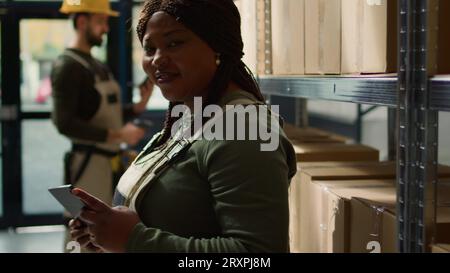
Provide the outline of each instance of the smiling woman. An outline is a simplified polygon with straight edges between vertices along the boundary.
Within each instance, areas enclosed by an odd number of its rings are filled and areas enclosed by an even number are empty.
[[[143,67],[150,80],[160,88],[164,96],[170,103],[164,129],[154,136],[120,180],[114,196],[113,208],[83,190],[76,189],[72,192],[87,204],[79,219],[71,221],[72,238],[95,251],[122,252],[288,252],[288,186],[296,170],[295,154],[292,146],[280,128],[278,116],[268,111],[266,115],[249,117],[242,125],[245,131],[257,123],[261,128],[269,127],[268,120],[274,125],[279,142],[275,150],[265,152],[261,150],[262,139],[225,140],[213,139],[208,140],[191,137],[179,137],[187,130],[182,123],[192,124],[196,113],[192,116],[186,111],[181,117],[170,115],[175,106],[184,105],[192,109],[193,102],[200,99],[204,107],[215,105],[225,110],[227,105],[258,105],[267,109],[257,84],[242,59],[243,45],[240,30],[240,15],[232,0],[153,0],[145,2],[137,28],[138,37],[144,48]],[[211,122],[218,117],[200,117]],[[236,131],[234,126],[225,130]],[[205,126],[198,131],[205,131]]]
[[[153,81],[160,87],[164,97],[170,101],[184,102],[186,104],[191,105],[193,96],[204,97],[208,92],[207,88],[217,69],[216,58],[217,53],[191,31],[168,14],[164,12],[156,12],[147,23],[147,30],[143,38],[143,45],[145,54],[143,60],[143,68]],[[191,67],[196,67],[195,71]]]

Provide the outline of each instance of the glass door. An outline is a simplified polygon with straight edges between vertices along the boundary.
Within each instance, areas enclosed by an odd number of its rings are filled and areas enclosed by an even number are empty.
[[[71,21],[67,19],[22,19],[19,24],[20,32],[20,48],[21,76],[20,94],[22,118],[21,122],[22,138],[22,172],[23,194],[23,211],[25,215],[39,215],[57,213],[62,213],[62,209],[54,199],[49,196],[47,188],[63,185],[63,154],[70,149],[70,143],[67,138],[59,134],[49,117],[52,110],[52,93],[50,77],[52,65],[57,58],[71,42],[76,34],[73,30]],[[94,57],[106,62],[106,38],[105,43],[100,47],[93,50]]]
[[[0,228],[36,225],[62,224],[62,208],[48,193],[48,188],[63,184],[63,155],[70,147],[69,140],[58,133],[51,120],[52,103],[50,75],[53,62],[71,42],[75,34],[70,20],[59,12],[61,1],[8,1],[0,8],[1,30],[1,88],[0,95],[2,107],[1,113],[0,184]],[[110,36],[101,47],[94,49],[93,54],[99,59],[108,63],[118,79],[123,69],[120,65],[119,57],[127,55],[118,53],[124,47],[119,47],[116,41],[112,46]],[[124,18],[112,19],[110,27],[114,42],[120,38],[119,33],[125,33],[126,25],[119,22],[127,22]],[[113,8],[118,9],[121,5],[113,2]],[[122,84],[131,81],[123,77]]]

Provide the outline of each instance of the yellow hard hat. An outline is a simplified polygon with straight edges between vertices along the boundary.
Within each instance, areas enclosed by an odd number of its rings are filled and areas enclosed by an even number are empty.
[[[119,16],[119,12],[112,10],[110,5],[109,0],[64,0],[60,12],[65,14],[78,13],[95,13],[106,14],[115,17]]]

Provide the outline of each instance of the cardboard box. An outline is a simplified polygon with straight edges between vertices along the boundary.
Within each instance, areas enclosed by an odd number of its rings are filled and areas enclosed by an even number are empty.
[[[318,251],[317,247],[309,247],[309,241],[302,241],[302,235],[305,236],[304,225],[312,220],[307,220],[310,214],[309,211],[316,206],[316,200],[310,192],[315,190],[315,185],[312,185],[313,181],[319,181],[324,184],[327,180],[337,186],[339,182],[343,188],[346,183],[354,183],[347,180],[370,180],[395,179],[395,164],[391,162],[374,162],[366,163],[358,162],[356,163],[347,163],[343,166],[338,163],[334,163],[334,166],[319,166],[301,167],[302,163],[298,163],[298,171],[296,175],[292,180],[289,189],[289,213],[290,223],[289,228],[291,252],[313,252]],[[314,212],[319,212],[315,208]],[[308,227],[306,230],[310,230]]]
[[[379,151],[373,148],[364,145],[356,144],[330,143],[293,143],[294,148],[296,156],[298,162],[306,162],[329,161],[379,161]]]
[[[387,162],[376,162],[372,161],[358,162],[350,162],[328,161],[326,162],[298,162],[297,165],[298,174],[305,169],[320,168],[326,168],[347,167],[352,167],[361,166],[385,164],[392,165],[392,168],[394,171],[396,162],[385,161]]]
[[[346,163],[333,163],[334,166],[325,166],[310,165],[313,163],[298,163],[299,170],[291,182],[289,190],[290,231],[290,244],[291,252],[301,252],[301,221],[311,208],[314,200],[309,192],[312,181],[316,181],[336,183],[340,182],[343,186],[348,180],[395,179],[395,163],[391,162],[376,162],[364,163],[360,162]],[[314,211],[319,212],[315,208]]]
[[[305,74],[339,74],[341,71],[340,59],[341,51],[341,0],[305,0]]]
[[[387,187],[392,189],[391,191],[395,198],[394,180],[355,180],[351,181],[315,181],[307,185],[306,190],[307,194],[304,194],[300,205],[304,207],[301,211],[302,218],[298,227],[299,237],[296,245],[291,246],[294,251],[306,253],[347,253],[350,249],[350,230],[349,226],[350,216],[350,199],[355,196],[360,196],[367,197],[381,189],[382,190]]]
[[[351,202],[350,247],[350,252],[355,253],[367,253],[371,252],[388,253],[394,253],[398,252],[397,245],[397,230],[396,207],[395,193],[391,201],[386,195],[382,199],[376,196],[370,196],[370,199],[358,198],[352,198]],[[436,231],[437,235],[437,241],[445,243],[450,243],[450,223],[448,222],[450,218],[450,208],[438,206],[437,215]],[[449,197],[450,191],[448,185],[443,187],[439,187],[438,194],[438,200],[444,197]],[[370,245],[376,246],[371,250]]]
[[[272,44],[273,74],[278,75],[295,75],[304,74],[305,70],[304,51],[305,42],[304,38],[304,0],[277,0],[275,1],[271,1],[272,25]]]
[[[353,139],[350,138],[342,135],[337,134],[333,132],[330,132],[326,131],[316,128],[313,129],[319,133],[321,132],[327,134],[332,138],[336,140],[338,140],[343,143],[350,143],[354,142]]]
[[[434,244],[436,245],[432,245],[432,253],[450,253],[450,244]]]
[[[387,203],[390,199],[395,208],[395,184],[396,162],[368,162],[364,163],[328,162],[328,166],[320,166],[321,163],[298,163],[299,174],[292,180],[289,192],[290,220],[290,244],[291,252],[350,252],[350,239],[349,235],[350,225],[350,198],[355,197],[374,199]],[[440,177],[445,180],[438,182],[443,186],[447,185],[446,190],[440,190],[438,202],[443,205],[450,200],[450,188],[447,181],[450,176],[450,166],[439,166]],[[441,216],[442,222],[450,222],[450,212],[446,219]]]
[[[395,214],[396,198],[394,194],[390,201],[385,199],[380,202],[374,195],[367,199],[353,198],[351,201],[351,220],[350,229],[351,233],[350,238],[350,252],[355,253],[369,253],[373,251],[380,253],[390,253],[397,252],[396,249],[396,219]],[[375,250],[370,249],[370,245],[374,245]]]
[[[370,161],[363,162],[363,161],[358,162],[332,161],[327,162],[298,162],[297,165],[298,172],[297,173],[297,179],[307,179],[307,181],[338,180],[344,180],[349,178],[354,179],[358,179],[366,175],[373,176],[374,174],[378,174],[378,179],[394,179],[396,176],[396,162],[392,161],[384,161],[380,162]],[[438,168],[439,177],[446,180],[439,181],[443,183],[448,183],[447,178],[450,178],[450,166],[443,165],[439,165]],[[450,207],[450,197],[447,201],[446,205]],[[304,177],[300,177],[303,171]]]
[[[373,179],[395,179],[396,167],[395,162],[374,162],[342,162],[342,165],[338,162],[330,166],[316,166],[309,164],[309,168],[305,163],[299,163],[301,171],[297,173],[295,179],[297,179],[299,183],[308,183],[314,181],[352,180]]]
[[[368,233],[369,235],[383,233],[383,238],[381,251],[389,252],[396,247],[397,241],[395,209],[396,203],[396,189],[394,180],[362,180],[358,181],[315,181],[309,185],[308,194],[309,209],[305,210],[301,223],[300,229],[299,252],[312,253],[347,253],[351,251],[351,239],[354,233],[358,234],[362,230],[357,227],[352,229],[352,225],[358,222],[365,223],[367,219],[363,218],[352,219],[359,216],[351,209],[352,199],[367,200],[374,207],[372,216],[376,219],[375,225],[380,224],[383,228],[382,232]],[[439,224],[437,232],[439,240],[443,242],[450,242],[450,209],[441,207],[438,211]],[[439,194],[438,201],[444,197],[450,197],[450,188],[448,184],[439,186]],[[354,239],[353,244],[360,242],[364,245],[366,252],[369,242],[361,241]],[[379,219],[375,217],[387,217],[390,221]]]
[[[266,56],[267,48],[271,43],[266,43],[266,38],[270,36],[270,32],[268,35],[265,31],[265,25],[266,19],[265,8],[266,2],[263,0],[234,0],[235,3],[241,15],[241,33],[244,46],[244,54],[243,61],[255,75],[257,74],[261,75],[266,74],[270,74],[272,69],[271,55]],[[269,64],[265,62],[266,58],[269,58]],[[265,68],[269,67],[269,69]]]
[[[238,8],[241,15],[241,33],[244,45],[244,55],[243,59],[244,63],[248,66],[251,71],[256,74],[258,71],[257,67],[258,61],[258,48],[257,43],[258,39],[257,35],[257,27],[256,4],[256,0],[234,0],[235,4]]]
[[[283,126],[283,130],[287,136],[291,139],[303,138],[307,137],[312,138],[328,138],[329,134],[323,131],[321,131],[317,129],[309,127],[301,128],[291,124],[287,123],[286,122]]]
[[[256,5],[256,0],[246,0],[248,1],[237,0],[236,3],[241,14],[241,34],[243,39],[244,45],[244,54],[243,60],[253,73],[257,73],[257,28]]]
[[[342,140],[331,137],[326,137],[328,138],[304,138],[294,139],[290,139],[292,144],[295,145],[300,144],[298,145],[305,144],[323,143],[328,144],[337,143],[344,144],[344,142]]]
[[[290,185],[289,192],[290,206],[292,213],[299,216],[301,207],[305,207],[301,202],[307,199],[309,194],[307,191],[309,185],[314,181],[319,181],[323,184],[327,181],[334,184],[336,181],[357,180],[396,180],[396,162],[322,162],[328,166],[321,166],[321,162],[316,163],[298,163],[297,166],[298,171],[292,180]],[[450,167],[441,165],[438,169],[440,179],[450,179]],[[449,197],[440,201],[444,205],[448,205],[450,198],[450,193]],[[299,221],[299,219],[292,219],[293,223]],[[444,183],[440,180],[439,182]]]
[[[305,142],[327,142],[344,143],[348,143],[352,140],[348,138],[341,135],[336,134],[332,132],[328,132],[317,128],[308,127],[300,128],[295,126],[291,124],[286,123],[283,127],[284,132],[288,138],[294,141]]]
[[[398,43],[398,30],[397,26],[398,16],[397,1],[381,0],[305,0],[305,74],[362,74],[389,73],[397,71]],[[428,68],[431,73],[446,74],[450,73],[450,36],[450,2],[446,0],[434,0],[427,2],[430,13],[428,24],[438,24],[440,30],[434,35],[428,35],[431,47],[429,51],[429,61],[438,64]],[[433,8],[439,4],[439,11],[434,13]],[[437,45],[437,50],[432,46]]]
[[[438,42],[438,46],[437,65],[438,63],[437,72],[440,74],[450,74],[450,15],[450,1],[446,0],[439,0],[439,27]]]
[[[427,8],[429,13],[427,22],[429,29],[438,29],[438,32],[431,32],[427,34],[427,42],[429,46],[427,49],[428,53],[427,60],[427,71],[430,76],[438,74],[450,74],[450,52],[447,50],[450,46],[450,17],[448,16],[450,13],[450,4],[448,0],[427,0]]]
[[[341,49],[341,74],[377,73],[396,72],[397,68],[397,1],[381,0],[343,0],[341,3],[342,42]]]
[[[305,70],[307,74],[350,74],[395,72],[397,61],[396,55],[397,35],[397,19],[396,1],[378,0],[305,0],[305,43],[305,62],[306,66]]]

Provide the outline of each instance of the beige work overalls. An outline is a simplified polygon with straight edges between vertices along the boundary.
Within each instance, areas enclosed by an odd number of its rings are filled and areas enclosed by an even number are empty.
[[[89,160],[81,173],[79,172],[86,158],[86,151],[80,151],[74,150],[70,162],[70,181],[73,186],[84,190],[108,204],[112,204],[113,188],[113,177],[112,160],[113,156],[107,156],[94,151],[91,154]],[[121,101],[120,87],[110,73],[108,80],[101,80],[100,75],[95,75],[95,88],[101,97],[99,108],[95,114],[88,123],[93,126],[105,129],[120,129],[123,124]],[[120,151],[120,144],[114,144],[100,143],[71,138],[73,144],[87,147],[91,146],[98,150],[117,155]],[[90,71],[93,71],[91,65],[81,57],[72,51],[67,51],[63,54],[76,61]],[[76,173],[80,177],[75,179]]]

